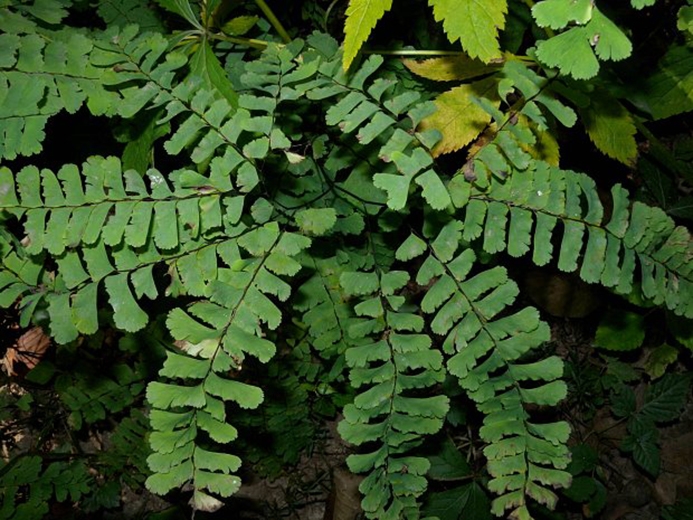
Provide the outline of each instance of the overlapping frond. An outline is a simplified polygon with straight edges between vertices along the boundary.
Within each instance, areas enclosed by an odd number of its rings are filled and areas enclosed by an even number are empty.
[[[240,459],[236,456],[210,448],[210,444],[227,444],[236,438],[236,429],[227,422],[226,404],[232,403],[244,409],[255,409],[263,400],[262,388],[228,376],[229,372],[241,373],[246,356],[252,356],[265,364],[274,354],[276,349],[273,343],[264,337],[266,329],[277,329],[283,315],[273,300],[286,301],[290,293],[290,286],[280,277],[295,274],[301,265],[292,258],[310,245],[310,241],[299,235],[280,232],[276,225],[269,224],[252,230],[235,241],[228,241],[216,248],[214,258],[218,255],[226,266],[217,269],[216,275],[204,288],[204,298],[185,308],[174,309],[168,316],[167,325],[181,350],[170,350],[160,374],[162,380],[150,383],[147,390],[148,400],[154,408],[150,417],[153,429],[150,441],[154,453],[149,457],[149,464],[154,473],[147,481],[148,488],[160,494],[186,484],[193,487],[193,504],[197,509],[214,510],[222,504],[213,495],[226,497],[236,492],[240,485],[240,478],[234,474],[240,466]]]
[[[102,84],[103,70],[92,65],[88,59],[94,48],[94,41],[87,35],[73,31],[57,31],[40,27],[37,23],[58,24],[67,13],[57,2],[40,5],[13,2],[0,7],[0,159],[12,160],[19,156],[29,156],[40,152],[45,135],[44,129],[49,118],[64,110],[73,114],[86,103],[90,111],[95,115],[110,114],[118,97],[116,93],[107,91]]]
[[[377,164],[369,165],[377,170],[370,174],[367,182],[387,193],[387,206],[396,211],[405,211],[411,186],[420,185],[425,201],[437,210],[449,207],[450,201],[441,178],[435,169],[429,151],[439,138],[439,133],[434,130],[414,132],[420,121],[435,109],[432,103],[421,102],[421,94],[414,91],[403,91],[397,88],[396,82],[382,78],[372,78],[383,62],[382,56],[370,56],[353,75],[346,75],[340,65],[340,57],[323,60],[316,78],[301,87],[308,99],[317,100],[330,99],[334,104],[326,111],[325,120],[328,126],[336,126],[348,141],[358,148],[364,150],[364,155],[378,158]],[[371,188],[370,200],[375,197]]]
[[[432,388],[444,380],[443,357],[424,330],[424,320],[409,307],[404,296],[398,294],[410,279],[405,271],[381,269],[381,264],[370,262],[366,270],[342,273],[341,283],[345,291],[359,300],[354,309],[359,318],[350,328],[350,335],[355,344],[345,351],[351,383],[359,392],[352,403],[344,407],[344,419],[339,426],[340,433],[346,441],[364,448],[361,452],[348,457],[347,462],[352,472],[369,473],[359,487],[364,496],[362,506],[369,518],[385,519],[418,518],[417,498],[423,494],[428,484],[425,477],[430,465],[428,460],[411,452],[425,437],[441,430],[448,408],[448,398],[443,395],[431,395]]]
[[[533,170],[516,172],[505,181],[494,181],[490,189],[482,192],[458,177],[449,184],[456,204],[461,208],[460,218],[464,222],[463,235],[465,240],[483,239],[484,250],[494,253],[506,250],[515,258],[531,251],[533,261],[538,265],[545,265],[553,258],[555,237],[561,237],[557,249],[559,269],[566,271],[579,271],[581,278],[590,283],[599,283],[622,294],[629,293],[639,286],[644,297],[683,316],[693,317],[693,248],[690,233],[686,228],[677,225],[660,209],[636,202],[631,205],[625,190],[617,185],[612,190],[613,207],[610,216],[606,215],[594,182],[585,175],[552,167],[537,161]]]
[[[569,429],[567,423],[538,423],[531,420],[525,405],[555,405],[566,395],[566,385],[559,379],[562,374],[562,361],[554,356],[536,361],[532,356],[533,351],[551,338],[548,326],[540,320],[537,310],[529,308],[510,312],[509,308],[518,293],[517,285],[508,278],[505,269],[497,267],[480,271],[475,269],[476,255],[463,239],[463,223],[452,219],[428,245],[413,234],[397,251],[398,258],[405,260],[425,255],[415,280],[419,285],[430,286],[421,303],[421,309],[432,317],[430,327],[435,334],[444,338],[442,348],[448,357],[447,370],[457,378],[485,416],[481,436],[488,444],[484,450],[492,478],[489,488],[500,496],[493,503],[493,511],[500,516],[507,509],[512,509],[516,518],[528,518],[526,502],[528,496],[552,508],[557,498],[549,487],[568,486],[571,478],[563,469],[567,466],[569,455],[566,445]]]
[[[134,331],[146,326],[148,319],[135,300],[145,296],[155,300],[158,293],[153,276],[153,265],[168,258],[180,264],[204,257],[208,243],[202,237],[211,233],[235,226],[240,218],[243,202],[227,179],[215,188],[214,181],[188,170],[182,170],[172,177],[172,187],[158,171],[149,170],[146,180],[133,170],[123,172],[119,159],[92,157],[80,169],[69,164],[56,173],[27,166],[15,175],[7,168],[0,169],[0,208],[23,218],[26,237],[24,251],[29,255],[49,254],[55,258],[62,283],[55,291],[47,293],[53,333],[59,342],[72,341],[79,333],[90,334],[98,330],[97,309],[97,294],[102,281],[109,296],[116,324],[125,330]],[[8,288],[16,295],[28,290],[29,286],[17,280]]]

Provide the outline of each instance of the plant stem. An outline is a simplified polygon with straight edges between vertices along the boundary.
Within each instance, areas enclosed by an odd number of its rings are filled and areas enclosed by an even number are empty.
[[[291,38],[276,16],[264,0],[254,0],[259,7],[285,43],[289,43],[291,40]]]
[[[262,50],[264,50],[269,44],[269,42],[265,40],[255,39],[233,36],[218,33],[213,35],[214,40],[215,39],[248,46]]]
[[[396,56],[450,56],[462,55],[466,54],[462,51],[427,50],[364,50],[363,54],[372,54]]]

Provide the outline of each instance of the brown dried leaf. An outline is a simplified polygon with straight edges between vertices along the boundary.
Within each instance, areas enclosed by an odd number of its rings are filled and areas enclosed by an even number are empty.
[[[45,354],[50,344],[50,339],[43,331],[41,327],[35,327],[23,333],[17,341],[16,346],[10,347],[6,352],[3,361],[9,375],[15,375],[14,366],[17,363],[22,363],[29,369],[34,368]]]

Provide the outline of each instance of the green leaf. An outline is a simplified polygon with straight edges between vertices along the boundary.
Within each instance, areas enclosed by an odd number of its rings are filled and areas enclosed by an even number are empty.
[[[123,330],[130,332],[135,332],[143,328],[148,322],[148,315],[139,307],[130,290],[127,273],[121,273],[121,274],[110,276],[105,279],[105,286],[109,296],[109,300],[114,310],[114,319],[116,326]]]
[[[441,444],[440,448],[436,454],[428,457],[431,464],[427,474],[429,478],[442,481],[451,481],[461,479],[466,477],[470,474],[471,468],[469,464],[449,438],[446,438]]]
[[[436,21],[443,21],[443,28],[451,44],[459,39],[464,49],[471,58],[479,58],[484,64],[501,57],[500,47],[498,41],[498,34],[505,26],[505,16],[507,12],[507,0],[488,0],[481,2],[474,0],[429,0],[428,4],[433,7],[434,16]]]
[[[72,320],[72,313],[70,307],[70,295],[67,293],[50,295],[47,299],[49,304],[48,311],[50,318],[51,334],[59,344],[69,343],[77,338],[79,332]]]
[[[595,340],[595,344],[600,347],[609,350],[614,350],[623,351],[636,349],[641,346],[645,336],[645,331],[644,320],[642,316],[632,312],[615,309],[610,309],[602,319],[597,330]]]
[[[582,27],[574,27],[547,40],[538,42],[536,54],[538,59],[547,66],[559,69],[563,75],[569,75],[576,79],[588,79],[596,76],[599,70],[599,63],[590,44],[586,29]]]
[[[335,208],[311,208],[297,212],[296,217],[296,222],[301,230],[308,234],[320,236],[329,232],[335,225],[337,221],[337,216]]]
[[[630,56],[632,52],[632,45],[627,37],[621,29],[595,7],[593,11],[593,16],[591,21],[587,24],[586,29],[590,43],[594,48],[597,56],[602,60],[620,61]]]
[[[624,440],[622,444],[622,449],[632,452],[635,463],[655,478],[659,475],[660,463],[659,448],[657,444],[657,439],[658,433],[653,424],[646,425],[642,422],[632,421],[629,425],[630,434]]]
[[[663,422],[676,420],[680,415],[682,407],[685,405],[690,386],[690,378],[679,375],[669,374],[650,387],[645,398],[645,404],[639,412],[640,415],[654,422]]]
[[[645,369],[648,374],[653,380],[662,376],[666,372],[667,367],[677,360],[679,352],[678,349],[666,344],[662,344],[651,351],[648,356],[644,366]]]
[[[426,201],[433,209],[441,211],[451,206],[451,198],[445,186],[439,176],[432,170],[428,170],[415,178],[415,182],[423,188],[422,195]]]
[[[593,4],[592,0],[545,0],[535,4],[532,8],[532,14],[536,22],[539,27],[549,27],[555,30],[563,28],[572,22],[582,25],[586,24],[591,18],[593,9]]]
[[[672,45],[659,63],[656,72],[647,78],[635,97],[635,102],[647,110],[655,120],[664,119],[679,114],[693,110],[693,49],[686,45],[682,46]]]
[[[346,12],[346,18],[344,30],[345,35],[344,46],[343,67],[345,71],[348,70],[357,54],[377,23],[392,6],[392,0],[350,0]]]
[[[191,6],[189,0],[156,0],[158,4],[167,10],[184,18],[193,26],[202,30],[203,28],[200,23],[197,15]]]
[[[645,7],[653,6],[656,2],[656,0],[631,0],[631,4],[634,8],[638,9],[642,9]]]
[[[427,244],[420,238],[413,234],[410,234],[408,238],[398,247],[395,254],[396,258],[401,261],[407,261],[419,256],[425,252],[427,248]]]
[[[590,105],[580,111],[585,128],[591,140],[601,152],[627,165],[633,165],[638,155],[637,143],[635,139],[636,129],[632,116],[617,100],[600,95],[595,92],[590,99]]]
[[[208,376],[204,383],[204,387],[205,391],[226,401],[232,401],[237,403],[241,408],[252,409],[257,408],[263,401],[264,395],[261,389],[255,386],[232,380],[223,378],[212,372]]]
[[[387,204],[389,208],[395,211],[400,211],[404,209],[408,198],[409,188],[411,180],[410,176],[392,174],[376,173],[373,178],[373,184],[377,187],[387,192]]]
[[[690,34],[693,34],[693,5],[687,5],[689,6],[684,6],[679,9],[677,17],[677,29],[681,31],[686,31]]]
[[[230,454],[207,451],[199,447],[195,449],[193,460],[196,467],[201,469],[213,471],[219,471],[227,474],[237,471],[241,465],[241,460],[236,456]]]
[[[613,22],[594,7],[591,20],[583,27],[573,27],[566,31],[547,40],[538,42],[536,54],[539,60],[550,67],[558,68],[562,74],[571,76],[576,79],[588,79],[595,76],[599,70],[599,63],[597,59],[619,61],[629,57],[632,51],[632,45],[626,36]]]
[[[475,520],[492,520],[490,504],[485,491],[476,483],[472,483],[442,492],[431,493],[425,502],[421,512],[428,517],[436,517],[440,520],[459,520],[463,518],[469,518]]]
[[[245,34],[256,25],[259,19],[257,16],[240,16],[232,18],[221,27],[221,31],[232,36],[241,36]]]
[[[162,409],[181,407],[186,407],[201,408],[205,406],[206,400],[204,389],[201,385],[190,387],[171,384],[167,384],[154,381],[147,386],[147,399],[151,405],[157,408]]]

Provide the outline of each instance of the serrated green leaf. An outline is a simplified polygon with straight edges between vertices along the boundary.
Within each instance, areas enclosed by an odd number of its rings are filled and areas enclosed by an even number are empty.
[[[346,12],[346,18],[344,30],[345,35],[344,46],[343,66],[344,70],[348,70],[357,54],[369,36],[372,30],[385,13],[391,9],[392,5],[392,0],[350,0]]]
[[[678,418],[685,403],[690,386],[690,379],[684,376],[671,374],[664,377],[649,388],[645,399],[645,403],[638,414],[654,422],[659,422],[672,421]]]
[[[600,151],[613,158],[627,165],[633,165],[638,155],[637,143],[635,139],[636,127],[630,114],[617,100],[593,94],[590,101],[590,105],[580,112],[586,130],[590,138]]]
[[[446,481],[452,481],[464,478],[469,475],[471,468],[469,464],[450,439],[446,438],[442,443],[440,449],[433,455],[428,457],[431,464],[428,473],[428,477],[435,480]]]
[[[501,57],[498,36],[505,26],[505,16],[507,12],[507,0],[489,0],[482,2],[474,0],[429,0],[429,5],[433,6],[433,11],[436,21],[443,21],[443,28],[451,44],[459,39],[464,49],[471,58],[479,58],[484,64]]]

